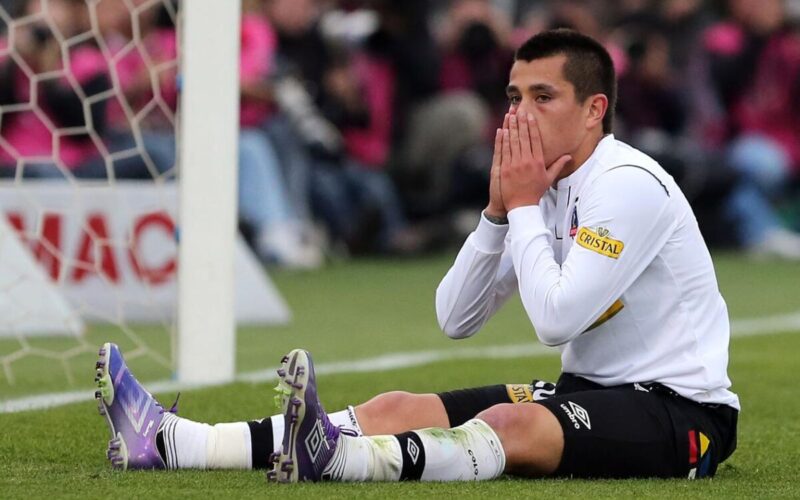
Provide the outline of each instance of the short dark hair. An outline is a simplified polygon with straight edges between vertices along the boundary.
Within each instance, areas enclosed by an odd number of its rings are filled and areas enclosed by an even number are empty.
[[[559,28],[542,32],[530,38],[517,49],[514,60],[531,61],[563,54],[567,58],[563,70],[565,79],[574,85],[576,97],[580,103],[590,96],[598,93],[606,95],[608,102],[608,107],[602,123],[604,133],[610,133],[613,127],[614,113],[617,97],[617,83],[613,62],[607,50],[597,40],[570,29]]]

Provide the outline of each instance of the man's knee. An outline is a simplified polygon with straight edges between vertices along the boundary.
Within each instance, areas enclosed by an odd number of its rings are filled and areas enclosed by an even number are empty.
[[[402,391],[391,391],[377,396],[355,408],[360,427],[365,435],[386,434],[401,432],[421,427],[448,427],[446,414],[440,399],[435,394],[418,394]]]
[[[495,431],[503,445],[507,461],[506,472],[527,476],[537,476],[551,474],[558,468],[563,452],[564,442],[563,431],[556,417],[546,408],[539,404],[516,405],[512,404],[498,404],[478,414],[476,418],[483,420]]]
[[[418,395],[404,391],[390,391],[376,396],[357,407],[359,416],[363,413],[367,417],[387,417],[408,407],[413,404],[414,400],[420,396]]]

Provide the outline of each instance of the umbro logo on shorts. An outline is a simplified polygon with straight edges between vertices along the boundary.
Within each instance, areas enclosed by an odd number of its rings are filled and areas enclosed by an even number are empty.
[[[560,406],[565,412],[572,423],[575,429],[581,429],[581,424],[587,428],[585,429],[591,430],[591,424],[588,412],[582,407],[570,401],[567,401],[568,405],[562,403]]]

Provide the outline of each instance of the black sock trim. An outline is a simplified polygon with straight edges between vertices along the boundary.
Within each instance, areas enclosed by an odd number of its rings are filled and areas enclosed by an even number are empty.
[[[402,468],[400,478],[401,481],[406,480],[420,480],[425,466],[425,450],[419,435],[414,432],[408,432],[394,436],[399,440],[402,458]]]
[[[166,450],[163,435],[163,431],[158,431],[156,437],[156,442],[157,450],[162,460],[165,465],[167,464],[166,454]]]
[[[247,422],[250,429],[252,457],[252,463],[253,469],[266,469],[270,466],[269,459],[270,455],[274,452],[274,448],[273,431],[271,418],[267,417],[261,421],[251,421]]]

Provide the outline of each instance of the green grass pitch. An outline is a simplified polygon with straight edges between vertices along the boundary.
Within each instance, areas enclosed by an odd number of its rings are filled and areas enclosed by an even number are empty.
[[[0,498],[81,497],[165,498],[170,497],[371,497],[379,498],[444,496],[479,497],[617,498],[622,497],[731,497],[768,498],[800,496],[796,474],[800,455],[800,403],[795,379],[799,368],[800,330],[763,335],[732,339],[730,374],[743,403],[737,452],[721,467],[715,479],[695,481],[675,480],[600,481],[503,479],[476,484],[344,484],[278,485],[266,484],[263,472],[201,471],[119,473],[111,470],[105,459],[106,426],[91,401],[48,410],[0,415]],[[239,331],[237,364],[242,373],[275,365],[282,353],[296,346],[310,349],[319,363],[366,358],[388,353],[518,344],[535,338],[518,301],[512,303],[471,340],[451,341],[438,332],[433,309],[433,293],[452,256],[413,261],[370,260],[338,265],[311,274],[277,273],[273,277],[294,310],[295,319],[290,326],[264,329],[244,328]],[[541,356],[496,360],[480,359],[438,362],[419,367],[371,373],[344,373],[319,377],[322,402],[331,409],[359,402],[385,390],[433,391],[499,382],[523,382],[535,378],[556,378],[559,368],[556,356]],[[715,255],[720,284],[734,320],[800,311],[800,265],[784,263],[753,262],[734,255]],[[181,397],[181,415],[210,422],[258,418],[273,413],[271,383],[239,383],[221,387],[184,392]],[[0,401],[50,391],[91,388],[94,356],[88,352],[71,358],[65,365],[34,357],[14,364],[15,384],[0,375]],[[140,379],[152,380],[168,378],[170,372],[147,355],[130,361]],[[168,357],[169,342],[162,328],[136,329],[137,335],[154,351]],[[132,349],[131,340],[112,328],[94,326],[86,337],[97,346],[108,338]],[[49,349],[69,349],[67,341],[41,340],[33,345]],[[0,356],[20,347],[13,340],[0,342]],[[160,394],[163,403],[170,404],[174,394]],[[75,382],[65,383],[65,369],[72,373]]]

